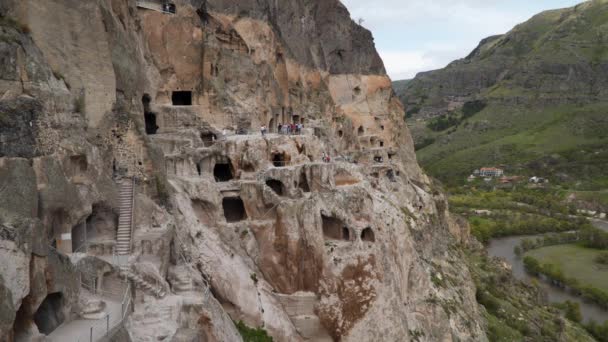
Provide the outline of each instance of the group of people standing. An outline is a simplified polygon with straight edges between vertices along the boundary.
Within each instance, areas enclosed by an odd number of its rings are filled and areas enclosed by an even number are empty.
[[[278,133],[281,134],[291,135],[292,134],[296,134],[298,135],[302,133],[303,128],[303,124],[300,123],[296,124],[291,123],[293,124],[279,124],[277,128],[278,128]],[[260,131],[263,137],[264,136],[268,133],[268,128],[264,125],[260,126]]]
[[[287,135],[294,134],[301,134],[303,128],[303,124],[299,123],[297,124],[291,123],[293,124],[280,124],[279,122],[278,128],[278,132],[281,134],[289,134]]]

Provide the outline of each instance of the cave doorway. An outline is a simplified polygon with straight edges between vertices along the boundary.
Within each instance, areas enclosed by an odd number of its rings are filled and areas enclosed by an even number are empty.
[[[72,242],[72,253],[80,252],[80,250],[87,242],[87,230],[86,219],[85,221],[73,227],[71,232]],[[87,252],[85,250],[81,252]]]
[[[266,181],[266,185],[272,189],[277,195],[282,196],[285,194],[285,187],[283,183],[281,181],[273,179],[270,179]]]
[[[300,175],[298,183],[298,187],[304,192],[306,193],[311,191],[310,187],[307,180],[306,174],[303,169]]]
[[[233,222],[238,222],[247,219],[247,215],[245,209],[243,201],[240,197],[227,197],[222,200],[222,205],[226,221],[230,223]]]
[[[358,129],[358,135],[361,136],[365,133],[365,131],[363,127],[364,126],[360,126]]]
[[[271,118],[268,125],[268,129],[270,133],[275,133],[277,128],[274,118]]]
[[[156,135],[159,128],[157,124],[156,115],[156,114],[150,112],[144,113],[146,135]]]
[[[293,115],[293,118],[292,119],[294,124],[298,124],[301,123],[301,117],[298,115]]]
[[[192,106],[192,91],[174,91],[172,94],[172,102],[173,106]]]
[[[44,300],[34,315],[34,321],[40,333],[48,335],[63,323],[65,319],[63,312],[64,300],[62,293],[58,292],[49,294]]]
[[[204,147],[209,147],[213,145],[214,145],[217,140],[217,138],[216,134],[209,132],[205,133],[201,133],[201,138],[203,142]]]
[[[325,238],[333,240],[339,240],[350,241],[350,230],[346,226],[343,221],[337,218],[326,216],[322,214],[322,222],[323,234]]]
[[[231,165],[228,163],[216,163],[215,167],[214,168],[214,177],[216,182],[227,182],[233,179],[234,178]]]
[[[272,158],[273,165],[276,167],[282,167],[286,166],[286,160],[285,153],[273,153]]]
[[[156,114],[152,112],[151,107],[151,96],[148,94],[144,94],[142,98],[142,102],[144,110],[145,130],[147,135],[152,135],[156,134],[159,128],[157,124]]]
[[[368,227],[364,229],[361,234],[361,240],[367,242],[375,242],[375,235],[371,227]]]

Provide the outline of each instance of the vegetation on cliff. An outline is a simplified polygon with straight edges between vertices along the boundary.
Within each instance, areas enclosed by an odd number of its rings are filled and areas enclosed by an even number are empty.
[[[419,74],[416,78],[395,89],[407,108],[409,124],[419,151],[419,161],[428,172],[448,183],[461,183],[474,168],[504,164],[509,172],[526,175],[540,174],[551,177],[553,181],[575,189],[594,190],[608,187],[608,179],[602,169],[608,162],[608,152],[605,148],[608,138],[606,91],[608,83],[608,3],[604,0],[593,0],[571,8],[544,12],[515,28],[507,34],[486,39],[466,58],[454,62],[444,69]]]

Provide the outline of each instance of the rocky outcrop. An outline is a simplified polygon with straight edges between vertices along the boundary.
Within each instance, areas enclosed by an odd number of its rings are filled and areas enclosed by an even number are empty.
[[[467,57],[453,62],[443,69],[419,73],[398,95],[407,107],[418,141],[422,142],[428,135],[421,131],[421,127],[413,123],[421,120],[425,121],[440,116],[459,113],[465,103],[478,100],[494,104],[506,105],[516,108],[574,104],[581,105],[601,101],[606,95],[606,75],[608,71],[605,47],[605,21],[599,13],[608,12],[608,4],[602,0],[594,0],[571,8],[547,11],[539,14],[505,34],[486,38]]]
[[[278,341],[324,340],[485,340],[473,285],[455,242],[467,233],[453,230],[445,200],[418,167],[401,105],[393,93],[369,32],[352,21],[340,1],[176,1],[176,16],[138,6],[136,1],[27,0],[0,5],[2,37],[0,60],[7,61],[0,86],[0,139],[4,142],[0,154],[0,190],[22,195],[0,198],[2,232],[0,297],[7,298],[0,311],[0,337],[10,340],[27,340],[43,334],[55,339],[48,321],[71,323],[76,312],[89,312],[78,298],[90,298],[95,303],[118,301],[126,318],[114,330],[128,333],[132,342],[161,339],[231,341],[240,339],[233,320],[264,329]],[[134,226],[127,233],[125,212],[120,213],[120,185],[125,179],[134,180],[134,207],[128,211]],[[277,135],[280,123],[304,123],[300,135]],[[263,124],[270,131],[264,137],[257,132]],[[324,154],[331,156],[331,162],[321,161]],[[48,294],[53,305],[43,304]],[[36,316],[41,309],[49,315]]]

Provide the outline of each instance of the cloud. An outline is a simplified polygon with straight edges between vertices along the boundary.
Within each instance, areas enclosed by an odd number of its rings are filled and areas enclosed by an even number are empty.
[[[475,48],[481,39],[497,34],[505,33],[519,23],[523,22],[535,14],[543,10],[574,5],[580,0],[443,0],[342,0],[355,20],[362,18],[364,26],[373,32],[377,49],[383,58],[389,75],[394,79],[410,78],[419,72],[443,67],[453,60],[465,57]]]

